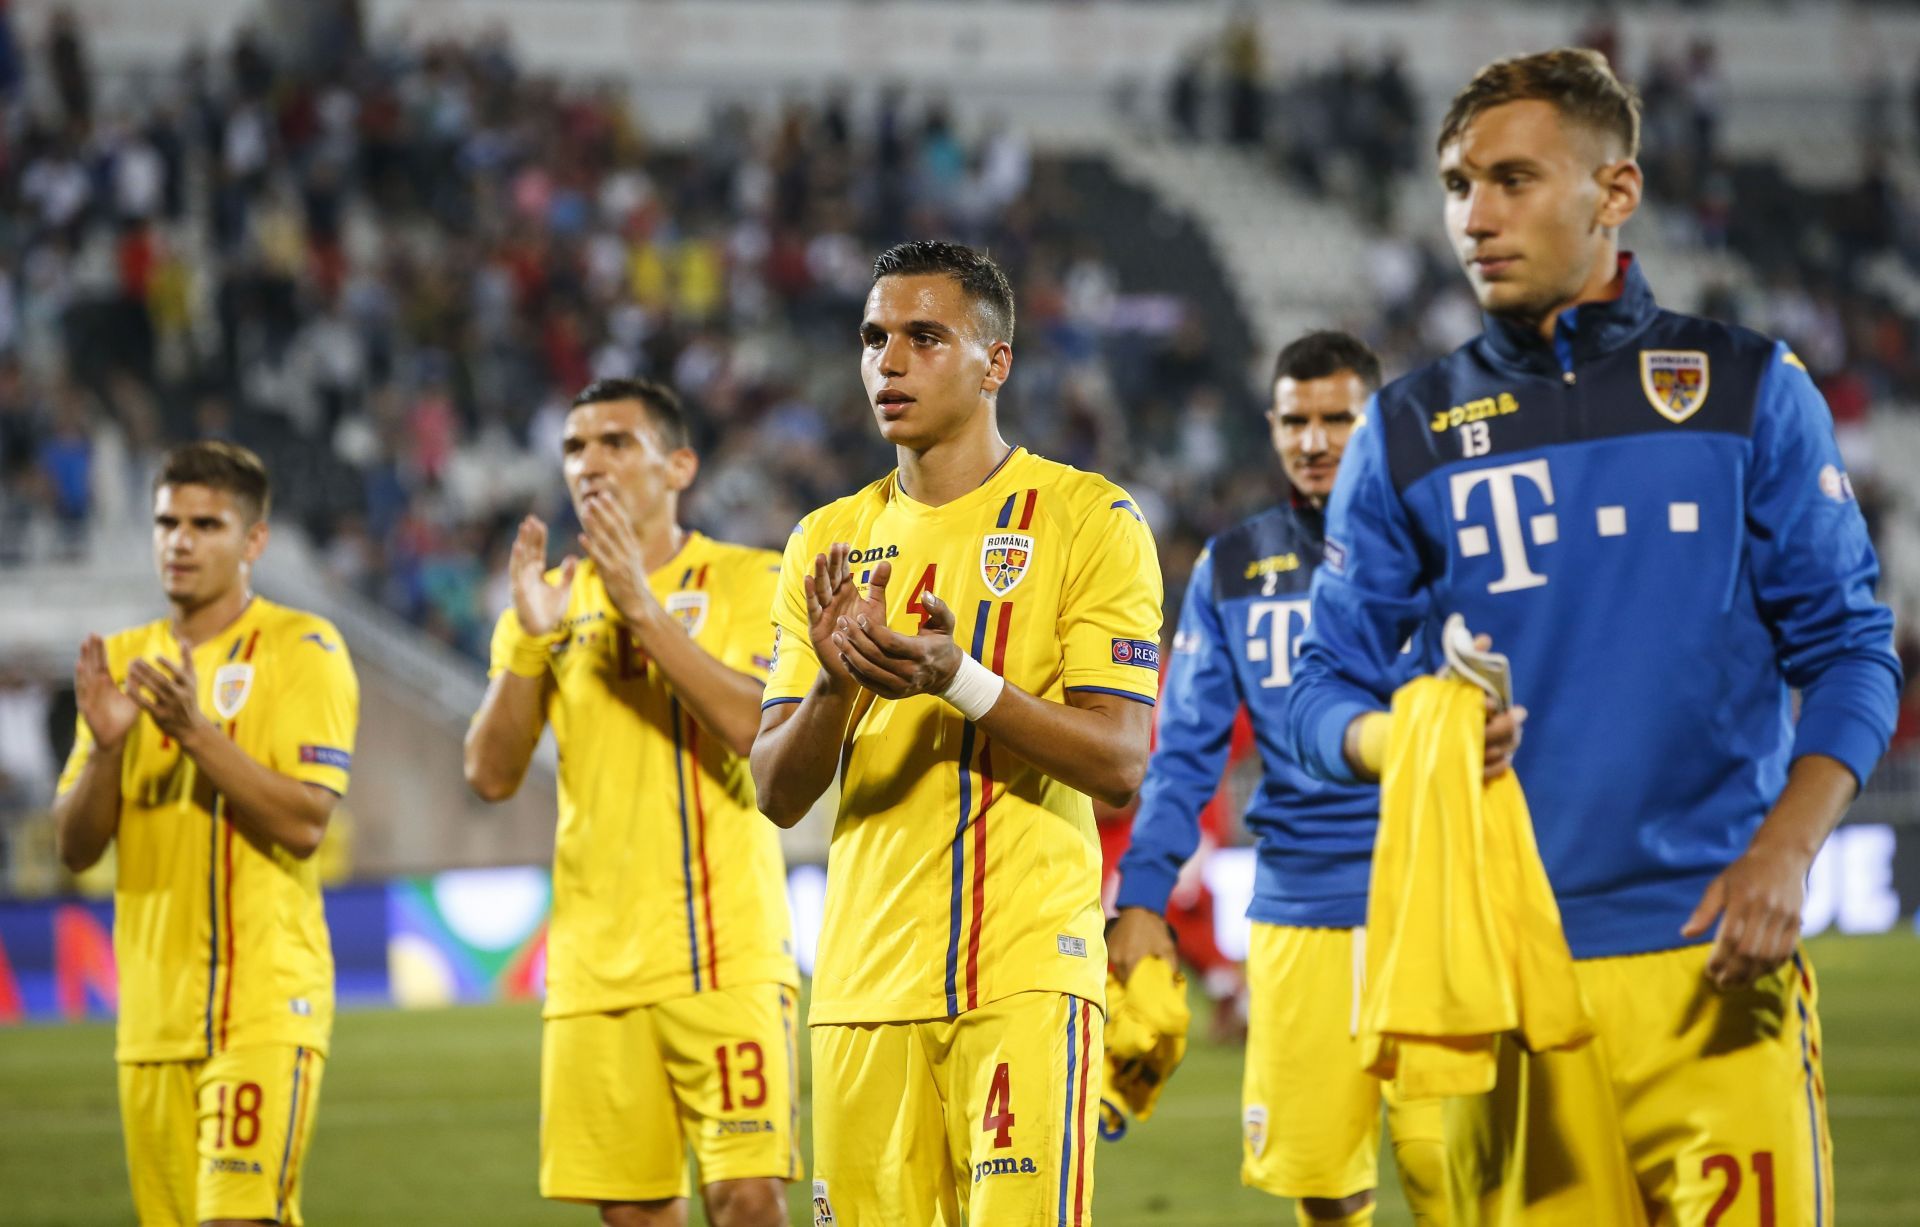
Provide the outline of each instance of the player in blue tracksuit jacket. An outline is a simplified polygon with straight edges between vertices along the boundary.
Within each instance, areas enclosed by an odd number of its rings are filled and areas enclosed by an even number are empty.
[[[1116,974],[1125,979],[1144,955],[1175,956],[1163,917],[1176,876],[1200,843],[1198,817],[1220,784],[1237,709],[1248,708],[1261,760],[1262,779],[1244,819],[1260,843],[1247,970],[1251,1002],[1243,1094],[1243,1183],[1296,1200],[1304,1221],[1346,1223],[1370,1214],[1380,1141],[1381,1083],[1362,1071],[1351,1021],[1357,1008],[1360,929],[1366,921],[1368,875],[1378,809],[1377,786],[1316,780],[1290,756],[1286,724],[1296,644],[1307,623],[1309,583],[1322,558],[1324,504],[1360,411],[1380,381],[1380,363],[1363,342],[1343,332],[1311,332],[1284,348],[1275,364],[1268,424],[1290,488],[1282,502],[1210,540],[1189,581],[1159,706],[1157,736],[1120,875],[1117,919],[1108,941]],[[1389,1104],[1389,1124],[1404,1187],[1422,1225],[1440,1221],[1440,1104]],[[1410,676],[1419,663],[1410,652],[1397,672]]]
[[[1663,310],[1617,236],[1638,202],[1637,103],[1594,52],[1558,51],[1491,64],[1453,102],[1438,142],[1448,230],[1488,318],[1479,339],[1383,389],[1353,444],[1330,503],[1328,537],[1289,712],[1296,751],[1322,779],[1347,782],[1371,773],[1369,727],[1396,682],[1396,648],[1418,618],[1456,613],[1510,656],[1518,711],[1488,720],[1489,771],[1512,765],[1522,784],[1599,1038],[1578,1053],[1505,1054],[1500,1088],[1448,1122],[1455,1222],[1830,1222],[1832,1195],[1812,972],[1796,944],[1805,876],[1814,855],[1884,750],[1894,724],[1898,678],[1888,610],[1873,597],[1878,566],[1832,436],[1830,417],[1803,364],[1783,345],[1743,329]]]

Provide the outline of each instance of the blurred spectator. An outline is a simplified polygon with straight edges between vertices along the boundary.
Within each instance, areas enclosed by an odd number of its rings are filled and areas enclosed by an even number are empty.
[[[1394,194],[1403,173],[1416,168],[1424,142],[1417,100],[1399,47],[1389,47],[1370,62],[1349,49],[1331,63],[1315,66],[1272,84],[1275,122],[1266,126],[1265,151],[1279,170],[1298,188],[1314,196],[1344,195],[1354,203],[1368,223],[1377,228],[1390,228],[1394,212]]]
[[[1719,150],[1718,143],[1725,89],[1719,66],[1717,49],[1710,40],[1697,37],[1688,48],[1684,88],[1691,124],[1691,154],[1693,165],[1702,167],[1712,164]]]
[[[70,132],[84,133],[92,118],[92,80],[79,20],[70,8],[62,7],[54,11],[50,25],[47,52],[50,73],[65,122]]]
[[[16,565],[24,560],[30,528],[36,508],[44,506],[46,500],[39,466],[47,428],[39,407],[32,399],[17,360],[0,360],[0,566]]]
[[[57,395],[50,431],[41,439],[38,451],[38,475],[59,536],[59,554],[77,558],[84,549],[87,519],[93,503],[94,449],[92,423],[80,390],[69,384]]]
[[[31,816],[51,803],[58,769],[50,736],[51,708],[47,689],[16,670],[0,665],[0,897],[8,893],[13,861],[14,828],[19,820]]]
[[[18,41],[13,25],[10,0],[0,0],[0,105],[11,105],[19,95],[23,79],[23,75]]]
[[[1239,145],[1256,146],[1262,143],[1265,135],[1266,83],[1266,57],[1256,10],[1243,6],[1230,20],[1224,36],[1223,50],[1228,141]]]
[[[1599,52],[1618,73],[1625,65],[1621,55],[1621,39],[1618,18],[1609,6],[1602,6],[1590,15],[1573,40],[1573,46],[1587,48]]]
[[[1916,143],[1916,153],[1920,153],[1920,61],[1917,61],[1908,96],[1909,128]]]
[[[1186,140],[1196,140],[1202,137],[1202,94],[1206,65],[1205,50],[1195,48],[1182,56],[1170,81],[1168,97],[1169,114],[1176,136]],[[1916,86],[1916,110],[1920,112],[1920,86]]]

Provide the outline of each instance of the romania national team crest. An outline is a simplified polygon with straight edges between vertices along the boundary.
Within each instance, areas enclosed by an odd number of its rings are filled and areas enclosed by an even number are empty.
[[[982,572],[985,583],[996,596],[1004,597],[1021,581],[1030,566],[1034,539],[1028,535],[1016,533],[993,533],[985,537],[982,552]]]
[[[254,666],[247,662],[234,662],[221,665],[214,675],[213,688],[213,702],[216,713],[223,720],[232,720],[244,706],[249,696],[254,678]]]
[[[1643,389],[1656,410],[1675,424],[1682,423],[1699,410],[1708,395],[1710,369],[1707,355],[1701,351],[1661,350],[1643,350],[1640,354],[1640,367]]]
[[[1268,1114],[1264,1105],[1248,1105],[1244,1111],[1243,1122],[1245,1143],[1252,1155],[1257,1158],[1263,1155],[1267,1137]]]
[[[667,613],[682,625],[690,637],[697,636],[703,628],[709,611],[710,600],[708,591],[698,589],[672,592],[667,596],[664,606]]]

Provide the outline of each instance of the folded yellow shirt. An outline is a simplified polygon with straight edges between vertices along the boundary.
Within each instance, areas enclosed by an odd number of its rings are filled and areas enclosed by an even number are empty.
[[[1511,770],[1483,784],[1484,691],[1458,678],[1422,677],[1396,691],[1382,782],[1380,821],[1372,865],[1367,928],[1367,966],[1360,1018],[1361,1061],[1370,1072],[1393,1081],[1403,1099],[1487,1092],[1495,1084],[1495,1039],[1511,1031],[1529,1051],[1576,1047],[1591,1037],[1591,1027],[1521,788]]]
[[[1154,956],[1141,959],[1124,985],[1109,972],[1107,984],[1108,1021],[1105,1030],[1106,1066],[1103,1117],[1108,1106],[1123,1106],[1141,1121],[1149,1118],[1161,1091],[1185,1055],[1190,1018],[1185,979],[1168,961]],[[1124,1133],[1124,1123],[1111,1119],[1107,1127]]]

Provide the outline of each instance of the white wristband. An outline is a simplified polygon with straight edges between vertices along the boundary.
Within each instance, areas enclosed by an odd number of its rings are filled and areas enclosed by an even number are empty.
[[[948,685],[938,696],[954,707],[968,720],[977,721],[986,715],[998,701],[1006,680],[970,656],[963,656],[961,665]]]

